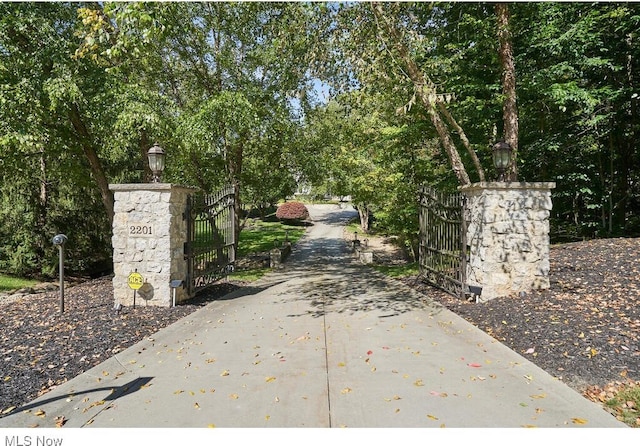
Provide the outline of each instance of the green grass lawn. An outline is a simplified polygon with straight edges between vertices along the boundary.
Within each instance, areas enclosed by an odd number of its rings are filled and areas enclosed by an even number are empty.
[[[281,245],[287,238],[293,245],[300,239],[307,229],[302,226],[296,226],[284,224],[280,222],[265,222],[258,219],[247,220],[245,228],[241,231],[238,244],[237,257],[240,258],[247,257],[253,254],[270,251],[272,249]],[[262,268],[257,268],[238,270],[234,271],[230,276],[231,279],[246,281],[253,281],[258,279],[268,272],[270,268],[264,267]]]
[[[0,274],[0,292],[5,292],[18,289],[35,286],[39,282],[37,281],[28,279],[24,279],[6,275]]]
[[[357,233],[361,234],[363,233],[359,222],[359,218],[356,218],[352,220],[346,225],[346,231],[352,234]]]
[[[417,262],[412,262],[414,263],[410,263],[399,265],[371,265],[372,268],[384,274],[389,277],[396,278],[400,278],[419,274],[419,266]]]
[[[278,222],[264,222],[260,220],[250,220],[240,234],[237,253],[238,257],[243,257],[252,254],[271,250],[275,247],[280,246],[287,238],[293,245],[305,232],[305,227],[288,225]]]
[[[640,387],[634,386],[624,386],[613,398],[608,400],[605,402],[606,406],[616,411],[623,422],[632,427],[640,427],[640,420],[637,408],[640,407]]]

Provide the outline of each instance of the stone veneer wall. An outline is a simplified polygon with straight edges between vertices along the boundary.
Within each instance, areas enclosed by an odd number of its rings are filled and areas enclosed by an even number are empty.
[[[467,281],[469,285],[481,287],[482,291],[477,300],[485,301],[498,297],[536,290],[549,288],[549,215],[552,208],[551,189],[555,188],[555,183],[497,183],[478,183],[459,188],[467,197],[465,216],[467,223],[467,244],[469,248],[469,260],[467,266]]]
[[[185,280],[187,263],[184,258],[184,244],[186,240],[186,222],[183,217],[188,195],[194,192],[194,189],[165,183],[150,183],[146,184],[114,184],[109,186],[114,193],[114,214],[112,243],[114,271],[113,285],[115,304],[133,305],[134,291],[128,284],[128,278],[131,273],[137,271],[148,285],[137,292],[136,305],[172,306],[173,300],[173,291],[170,286],[170,282],[177,279]],[[176,303],[189,298],[184,287],[177,287],[176,292]],[[146,296],[152,295],[151,300],[142,299]]]

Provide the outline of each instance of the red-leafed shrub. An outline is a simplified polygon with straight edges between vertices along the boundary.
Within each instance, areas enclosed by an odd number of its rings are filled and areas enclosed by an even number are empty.
[[[298,221],[307,219],[309,216],[308,210],[304,204],[300,202],[286,202],[279,206],[276,212],[276,217],[281,220],[290,221]]]

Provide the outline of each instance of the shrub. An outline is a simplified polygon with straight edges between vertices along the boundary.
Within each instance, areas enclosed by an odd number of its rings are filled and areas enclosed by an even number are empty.
[[[286,202],[279,206],[276,212],[276,217],[281,220],[289,221],[304,220],[308,218],[309,216],[308,210],[304,204],[300,202]]]

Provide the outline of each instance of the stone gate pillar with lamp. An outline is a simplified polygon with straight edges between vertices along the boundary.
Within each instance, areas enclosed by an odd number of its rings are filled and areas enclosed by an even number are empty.
[[[156,144],[148,152],[150,166],[153,176],[152,183],[128,184],[113,184],[109,186],[114,195],[114,213],[112,242],[114,275],[113,284],[115,305],[133,306],[142,305],[170,306],[188,298],[185,288],[181,285],[186,276],[186,263],[184,257],[184,245],[186,241],[186,223],[184,219],[187,197],[195,191],[190,188],[161,182],[160,178],[164,167],[164,151]]]
[[[477,301],[483,302],[494,298],[549,288],[549,248],[549,218],[552,207],[551,190],[555,188],[555,182],[516,182],[504,181],[504,173],[509,164],[510,147],[505,142],[498,142],[494,148],[494,165],[500,173],[498,182],[483,182],[461,187],[460,191],[466,196],[465,217],[467,224],[466,236],[468,253],[466,272],[467,282]]]

